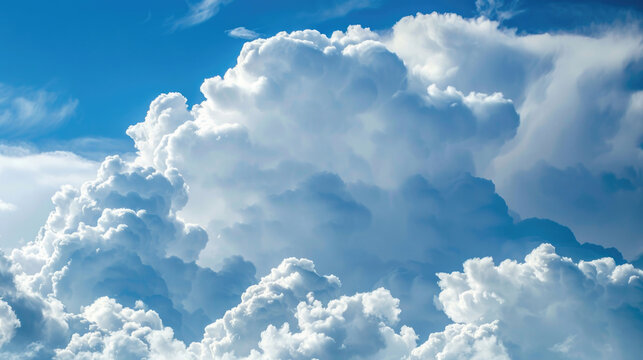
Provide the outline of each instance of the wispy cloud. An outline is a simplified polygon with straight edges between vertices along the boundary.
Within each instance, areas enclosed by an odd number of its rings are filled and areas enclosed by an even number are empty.
[[[476,7],[479,14],[488,18],[500,21],[501,22],[509,19],[524,11],[518,8],[519,0],[476,0]]]
[[[6,85],[0,84],[0,134],[7,135],[23,135],[31,133],[38,133],[57,126],[73,115],[78,105],[78,99],[69,98],[61,101],[56,93],[40,89],[16,88]]]
[[[222,5],[232,2],[234,0],[202,0],[193,4],[188,4],[189,10],[187,14],[174,22],[173,27],[173,31],[181,28],[185,28],[200,24],[208,20],[218,13]]]
[[[322,11],[319,15],[321,18],[326,19],[336,18],[344,16],[353,11],[362,9],[373,8],[379,7],[384,0],[345,0],[343,1],[336,1],[332,3],[329,7]]]
[[[225,31],[230,37],[250,40],[258,38],[260,34],[252,30],[248,29],[244,27],[239,27],[229,30]]]

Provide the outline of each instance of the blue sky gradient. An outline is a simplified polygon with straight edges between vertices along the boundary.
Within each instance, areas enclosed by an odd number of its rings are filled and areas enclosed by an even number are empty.
[[[479,14],[474,1],[369,0],[365,1],[287,1],[268,2],[256,0],[232,1],[222,6],[215,18],[190,27],[176,28],[175,23],[189,14],[189,1],[71,1],[60,3],[32,1],[3,3],[0,26],[0,45],[4,49],[0,61],[0,77],[4,85],[36,91],[41,90],[52,92],[61,100],[76,99],[79,103],[77,110],[53,130],[16,133],[4,131],[2,135],[9,141],[30,141],[46,149],[66,149],[60,142],[83,137],[107,137],[121,140],[117,149],[110,148],[105,150],[127,151],[131,148],[122,130],[142,117],[149,102],[162,92],[179,91],[197,104],[202,98],[198,89],[204,78],[222,74],[233,65],[244,40],[228,37],[225,31],[239,27],[249,28],[263,36],[271,36],[278,32],[313,28],[327,34],[355,23],[377,30],[386,30],[404,16],[417,13],[452,12],[468,17]],[[550,2],[510,1],[503,8],[516,8],[515,17],[504,20],[506,26],[516,28],[521,32],[539,32],[567,30],[586,32],[595,31],[603,25],[638,17],[641,7],[638,1],[581,2],[577,1]]]

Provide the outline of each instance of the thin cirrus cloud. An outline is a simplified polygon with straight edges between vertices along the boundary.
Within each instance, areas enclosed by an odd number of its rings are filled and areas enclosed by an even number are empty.
[[[359,10],[372,8],[376,8],[380,6],[384,0],[342,0],[338,1],[332,1],[326,4],[325,8],[317,13],[321,18],[325,19],[329,19],[341,17],[346,15],[354,11]]]
[[[586,170],[574,175],[587,181],[599,176],[618,212],[628,215],[639,199],[627,200],[621,191],[636,191],[638,166],[640,94],[624,81],[640,56],[640,34],[613,29],[597,36],[519,34],[487,19],[435,13],[405,17],[383,34],[358,25],[328,36],[314,30],[286,32],[245,44],[233,68],[201,84],[204,101],[191,107],[181,93],[160,94],[151,104],[145,119],[126,130],[138,150],[133,158],[110,156],[101,163],[93,177],[79,186],[65,186],[52,197],[53,208],[34,240],[0,255],[0,347],[2,357],[74,359],[85,358],[274,359],[426,359],[437,358],[508,359],[638,359],[641,352],[643,271],[627,263],[619,249],[627,248],[628,241],[607,236],[599,245],[578,240],[570,229],[546,218],[527,218],[528,210],[512,211],[525,192],[543,192],[530,182],[522,182],[522,192],[511,185],[525,170],[538,179],[546,177],[539,164],[559,170],[580,162]],[[579,131],[597,123],[599,116],[610,115],[608,131]],[[560,181],[558,187],[583,193],[594,189]],[[626,180],[619,168],[635,168]],[[572,228],[584,227],[580,216]]]
[[[476,0],[475,4],[477,10],[479,14],[500,21],[506,20],[511,18],[522,12],[524,10],[519,9],[519,0]]]
[[[188,5],[189,10],[187,14],[176,20],[172,24],[172,30],[191,27],[205,22],[212,18],[219,12],[221,7],[235,0],[202,0],[198,2]],[[326,19],[336,18],[344,16],[353,11],[363,9],[379,7],[383,0],[340,0],[324,4],[324,8],[314,12],[316,16]],[[241,27],[226,31],[230,36],[245,39],[253,39],[258,37],[259,35],[252,31]]]
[[[187,28],[193,26],[206,22],[217,14],[222,6],[233,1],[234,0],[202,0],[196,3],[188,3],[188,13],[173,22],[172,29],[175,30],[183,28]]]
[[[6,137],[37,134],[60,125],[74,114],[78,105],[78,100],[73,98],[62,99],[59,95],[53,92],[41,89],[16,88],[6,85],[0,84],[0,133]]]

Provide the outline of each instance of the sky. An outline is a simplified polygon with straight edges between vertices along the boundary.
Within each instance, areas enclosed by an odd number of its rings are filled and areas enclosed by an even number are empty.
[[[471,0],[462,1],[360,0],[294,1],[215,0],[12,2],[0,5],[0,284],[0,358],[13,359],[637,359],[643,347],[643,55],[642,5],[637,0],[589,1]]]

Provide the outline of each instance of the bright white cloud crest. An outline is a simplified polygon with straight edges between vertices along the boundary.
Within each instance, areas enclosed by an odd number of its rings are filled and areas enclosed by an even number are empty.
[[[640,329],[624,338],[613,321],[629,321],[613,313],[621,311],[641,311],[640,304],[628,300],[640,298],[643,272],[628,265],[614,266],[610,258],[576,264],[555,254],[552,245],[544,244],[528,255],[523,263],[508,260],[495,267],[491,259],[474,259],[466,262],[464,273],[441,274],[439,302],[449,316],[459,323],[447,326],[444,331],[431,334],[427,340],[418,342],[418,336],[410,327],[402,326],[396,331],[399,313],[398,300],[382,287],[371,292],[333,298],[339,284],[337,278],[317,275],[309,260],[287,259],[259,282],[246,290],[239,305],[225,313],[223,317],[205,328],[204,339],[186,347],[172,338],[172,330],[163,327],[155,312],[124,308],[110,299],[102,298],[84,310],[82,315],[95,331],[81,336],[74,336],[67,348],[57,352],[60,359],[97,354],[107,354],[118,349],[153,358],[218,359],[300,359],[323,358],[418,359],[468,358],[473,359],[510,359],[509,353],[528,358],[596,358],[636,358]],[[591,307],[592,317],[583,321],[573,316],[585,316],[586,312],[571,311],[578,305]],[[529,331],[537,331],[538,336],[526,336],[524,321],[533,321]],[[578,327],[571,337],[569,329],[552,327],[555,323]],[[586,297],[600,295],[598,301],[591,301]],[[485,324],[488,318],[497,319]],[[317,297],[326,299],[323,304]]]
[[[132,161],[110,156],[101,164],[96,178],[77,188],[65,186],[52,198],[55,208],[34,241],[1,258],[0,340],[6,353],[64,359],[150,358],[155,359],[510,359],[635,358],[640,352],[642,271],[625,262],[617,250],[578,242],[568,228],[544,219],[520,219],[496,192],[493,182],[476,176],[489,176],[501,182],[501,191],[512,194],[524,173],[547,180],[546,168],[561,171],[579,163],[581,180],[605,179],[610,195],[596,201],[622,214],[631,210],[633,202],[616,201],[625,189],[640,199],[640,147],[633,139],[641,130],[637,122],[640,93],[622,84],[629,65],[641,59],[640,35],[633,31],[590,38],[578,35],[518,35],[486,19],[464,19],[455,15],[419,15],[403,19],[386,35],[355,25],[327,36],[313,30],[284,33],[244,44],[236,65],[223,75],[205,80],[201,88],[206,100],[191,107],[180,93],[163,94],[153,101],[144,121],[127,129],[139,153]],[[580,108],[587,104],[611,117],[607,132],[580,131],[587,122],[599,121]],[[606,84],[614,84],[601,102],[585,99]],[[635,217],[622,220],[626,234],[635,234],[640,225]],[[602,244],[622,246],[630,242],[607,238]],[[581,55],[608,47],[586,62]],[[573,100],[567,105],[559,103],[563,92]],[[491,259],[512,258],[497,265]],[[583,230],[585,222],[571,222]],[[464,263],[464,272],[452,272]]]

